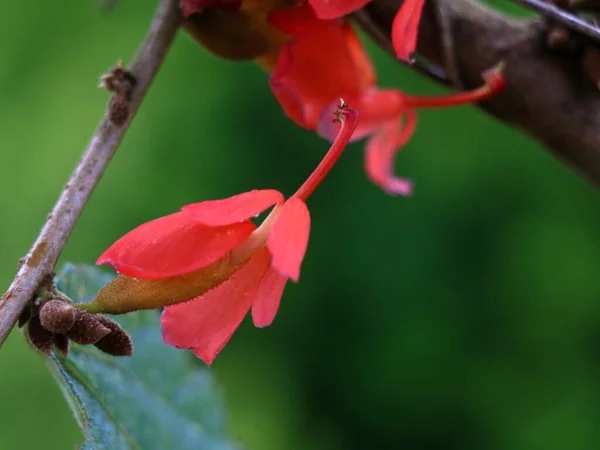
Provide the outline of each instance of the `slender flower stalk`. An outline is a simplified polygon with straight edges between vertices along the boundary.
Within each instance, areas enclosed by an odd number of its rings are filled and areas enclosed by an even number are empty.
[[[411,109],[424,108],[432,108],[453,107],[485,101],[489,99],[502,89],[504,88],[505,82],[501,75],[505,64],[501,63],[489,70],[483,75],[487,82],[478,88],[472,90],[449,95],[437,96],[413,96],[409,94],[404,94],[404,100],[406,107]]]
[[[327,153],[322,160],[309,177],[293,195],[291,198],[297,198],[305,202],[325,178],[331,170],[344,151],[348,143],[351,139],[358,122],[358,113],[353,109],[348,107],[344,100],[340,98],[340,104],[334,114],[334,123],[340,123],[340,129],[338,134]],[[276,205],[275,207],[258,228],[253,232],[249,238],[238,247],[231,252],[231,262],[246,261],[255,250],[265,245],[268,237],[281,210],[282,205]]]
[[[330,171],[342,154],[348,142],[349,142],[356,127],[358,114],[355,110],[349,108],[342,98],[340,105],[334,113],[335,118],[332,122],[341,124],[339,132],[328,153],[310,176],[297,191],[293,196],[306,201]]]

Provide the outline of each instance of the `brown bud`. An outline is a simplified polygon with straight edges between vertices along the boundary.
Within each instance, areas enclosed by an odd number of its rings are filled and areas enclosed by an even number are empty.
[[[50,300],[44,304],[40,310],[39,316],[42,326],[53,333],[63,334],[70,330],[73,326],[75,321],[75,316],[74,307],[70,304],[66,302],[58,300]]]
[[[21,328],[28,322],[31,316],[31,309],[29,305],[25,307],[25,308],[20,315],[18,319],[18,327]]]
[[[48,356],[49,356],[54,342],[54,335],[43,327],[38,317],[34,317],[29,320],[27,330],[27,336],[31,345],[38,350]]]
[[[118,323],[104,316],[98,315],[97,318],[103,325],[111,330],[110,334],[104,337],[94,344],[98,349],[108,354],[115,356],[133,356],[133,344],[130,337],[121,327]]]
[[[551,28],[546,37],[546,43],[549,48],[554,49],[566,49],[570,45],[571,35],[568,29],[556,26],[556,27]]]
[[[108,108],[108,116],[111,123],[117,127],[122,127],[125,123],[129,117],[130,109],[129,104],[125,96],[121,94],[115,94],[110,101]]]
[[[236,61],[251,60],[267,54],[273,49],[272,42],[254,18],[245,11],[230,11],[219,9],[206,9],[200,14],[192,14],[184,20],[183,27],[190,35],[195,40],[208,51],[221,58]]]
[[[130,101],[132,100],[132,96],[137,80],[127,71],[125,78],[121,86],[120,94],[124,96],[125,100]]]
[[[107,90],[110,92],[125,94],[127,97],[137,83],[137,78],[129,71],[125,67],[122,61],[119,61],[108,73],[101,76],[99,87]]]
[[[589,47],[586,51],[583,57],[582,63],[582,67],[585,74],[590,80],[594,85],[600,89],[600,50],[594,47]]]
[[[66,334],[67,337],[77,343],[83,345],[94,344],[111,332],[110,329],[102,325],[98,319],[99,315],[90,314],[74,307],[75,319],[72,327]]]
[[[54,337],[54,345],[57,350],[66,358],[68,355],[70,346],[69,341],[69,340],[66,335],[62,334],[55,334]]]

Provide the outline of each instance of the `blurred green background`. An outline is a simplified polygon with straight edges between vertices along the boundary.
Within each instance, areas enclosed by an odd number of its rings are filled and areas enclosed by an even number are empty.
[[[362,450],[367,448],[425,450],[597,450],[600,446],[600,213],[598,193],[524,136],[472,108],[421,112],[419,130],[400,156],[396,170],[416,181],[413,198],[391,198],[367,181],[362,167],[364,143],[354,144],[309,202],[314,226],[300,284],[288,286],[277,319],[269,329],[255,329],[248,319],[212,366],[230,408],[231,430],[252,450]],[[235,64],[215,59],[181,33],[113,162],[84,213],[64,253],[62,261],[91,262],[119,236],[141,223],[176,210],[183,204],[227,196],[255,188],[277,188],[290,195],[316,165],[328,144],[285,119],[269,90],[265,74],[251,63]],[[6,288],[95,128],[109,97],[95,86],[99,76],[120,58],[129,59],[144,33],[156,2],[123,0],[111,14],[102,14],[93,1],[31,1],[24,3],[3,1],[0,6],[0,206],[3,217],[0,236],[0,282]],[[71,449],[83,439],[42,358],[27,347],[20,333],[15,331],[0,352],[0,449]],[[371,46],[383,86],[399,86],[413,93],[438,93],[442,90],[411,73]]]

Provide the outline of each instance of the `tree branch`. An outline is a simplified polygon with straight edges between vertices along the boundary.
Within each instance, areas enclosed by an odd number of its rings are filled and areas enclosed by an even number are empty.
[[[41,285],[48,277],[53,275],[54,267],[83,209],[126,132],[132,117],[143,99],[162,62],[182,20],[177,0],[161,0],[146,37],[134,57],[129,71],[138,79],[129,99],[129,117],[121,127],[115,127],[107,116],[103,118],[73,174],[64,189],[35,242],[26,256],[21,262],[18,273],[0,303],[0,348],[5,341],[21,313]]]
[[[573,14],[557,6],[543,0],[512,0],[518,3],[541,14],[542,15],[563,25],[567,28],[576,31],[593,39],[597,42],[600,42],[600,28]]]
[[[479,105],[493,115],[521,129],[540,142],[562,161],[573,168],[595,185],[600,188],[600,92],[582,69],[582,52],[557,51],[549,49],[546,44],[548,25],[541,19],[523,20],[510,18],[473,0],[429,0],[425,2],[417,50],[435,64],[445,68],[448,61],[452,61],[460,82],[467,88],[480,85],[482,72],[502,60],[506,62],[506,89],[489,101]],[[355,16],[360,25],[367,17],[370,23],[364,30],[371,35],[374,24],[379,27],[378,40],[384,35],[389,37],[393,19],[403,0],[374,0]],[[455,55],[445,55],[444,50],[450,46]],[[440,11],[443,11],[444,27],[441,23]],[[450,42],[451,46],[443,45],[444,40]]]

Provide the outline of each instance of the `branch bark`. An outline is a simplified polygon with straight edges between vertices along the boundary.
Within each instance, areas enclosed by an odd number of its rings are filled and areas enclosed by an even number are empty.
[[[480,84],[482,72],[503,60],[506,64],[507,88],[489,101],[480,105],[483,109],[508,123],[521,129],[545,146],[549,151],[596,186],[600,188],[600,91],[582,71],[581,53],[553,51],[546,46],[547,25],[541,19],[525,20],[510,18],[473,0],[428,0],[423,13],[417,51],[437,65],[445,68],[447,74],[455,73],[456,77],[448,77],[456,88],[470,88]],[[389,40],[392,21],[403,0],[374,0],[354,16],[358,23],[385,49],[390,49]]]
[[[138,108],[163,61],[182,20],[177,0],[161,0],[146,37],[138,49],[129,70],[136,78],[137,82],[129,100],[129,117],[121,127],[115,127],[107,116],[103,118],[74,172],[65,187],[36,240],[26,256],[22,260],[17,274],[12,283],[0,302],[0,347],[2,346],[23,310],[43,282],[54,273],[54,267],[81,213],[122,139],[134,114]]]
[[[593,39],[598,43],[600,40],[600,29],[595,25],[590,23],[574,14],[572,14],[545,0],[512,0],[539,13],[544,17],[552,19],[558,23],[571,30],[576,31]],[[568,1],[563,3],[568,6]]]

